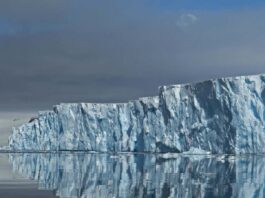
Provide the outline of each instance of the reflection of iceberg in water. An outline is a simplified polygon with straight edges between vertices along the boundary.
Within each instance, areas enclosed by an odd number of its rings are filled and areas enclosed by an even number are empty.
[[[48,154],[18,153],[16,154],[10,154],[10,162],[12,163],[14,171],[35,180],[39,180],[39,186],[41,189],[54,190],[58,196],[63,197],[150,197],[264,197],[265,187],[265,158],[252,156],[233,159],[229,158],[214,157],[208,158],[200,156],[179,156],[175,158],[165,158],[155,155],[129,155],[121,154],[119,155],[71,153]]]

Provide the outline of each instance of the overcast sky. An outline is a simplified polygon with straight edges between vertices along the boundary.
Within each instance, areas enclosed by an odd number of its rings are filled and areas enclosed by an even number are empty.
[[[218,77],[247,74],[253,74],[265,72],[265,4],[264,0],[155,0],[37,0],[9,0],[0,2],[0,110],[43,109],[51,109],[52,105],[62,102],[122,102],[142,96],[157,95],[158,85],[184,83]]]

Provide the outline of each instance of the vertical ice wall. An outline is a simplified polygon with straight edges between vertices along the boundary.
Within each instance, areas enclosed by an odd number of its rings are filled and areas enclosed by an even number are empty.
[[[142,98],[127,103],[113,104],[100,104],[84,103],[62,104],[55,106],[53,111],[41,112],[38,118],[17,128],[15,128],[9,142],[10,150],[84,150],[106,152],[132,151],[137,152],[154,152],[227,153],[264,153],[265,133],[265,75],[256,75],[254,76],[245,76],[224,78],[195,83],[159,87],[159,96]]]

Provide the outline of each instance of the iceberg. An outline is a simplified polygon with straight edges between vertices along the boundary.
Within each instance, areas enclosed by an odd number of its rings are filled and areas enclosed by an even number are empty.
[[[19,127],[13,128],[13,132],[9,140],[9,149],[13,151],[60,151],[67,150],[109,152],[150,152],[161,153],[224,154],[265,153],[265,74],[246,76],[230,77],[185,84],[164,86],[160,86],[158,96],[141,98],[127,103],[64,103],[54,106],[52,111],[40,111],[38,117]]]

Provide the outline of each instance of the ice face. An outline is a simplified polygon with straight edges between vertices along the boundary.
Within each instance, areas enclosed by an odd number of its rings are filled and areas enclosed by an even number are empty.
[[[235,154],[246,153],[265,153],[265,124],[265,75],[259,75],[223,78],[195,83],[159,87],[159,95],[154,97],[148,97],[126,103],[114,104],[75,103],[71,104],[61,104],[54,107],[53,111],[39,112],[39,117],[21,126],[14,129],[9,141],[9,148],[16,151],[34,150],[39,151],[78,150],[85,150],[103,152],[171,152]]]
[[[13,171],[31,179],[38,181],[39,189],[44,190],[52,190],[60,198],[78,197],[83,198],[101,198],[118,197],[122,198],[141,197],[154,197],[158,198],[171,197],[181,198],[198,197],[264,197],[265,187],[265,159],[261,156],[250,155],[243,157],[214,156],[210,157],[196,156],[191,155],[187,156],[181,155],[173,157],[166,157],[163,155],[130,155],[126,154],[114,155],[105,154],[63,153],[14,153],[9,155],[9,160],[13,167]]]

